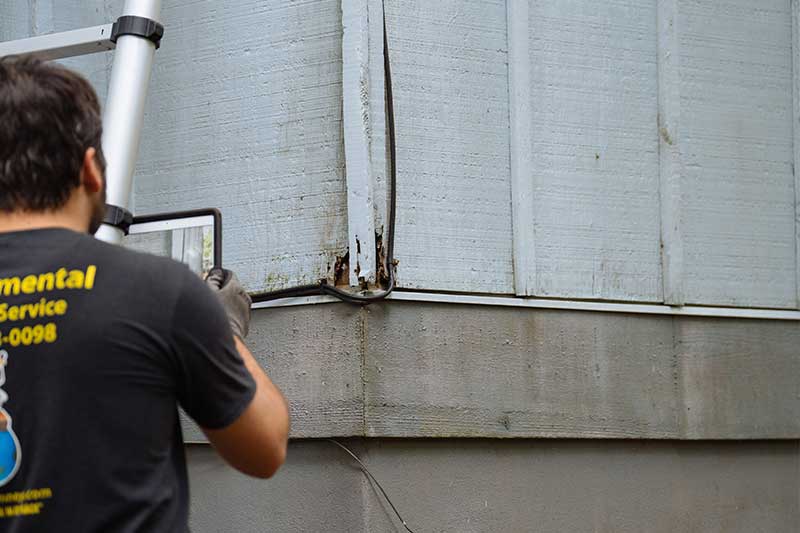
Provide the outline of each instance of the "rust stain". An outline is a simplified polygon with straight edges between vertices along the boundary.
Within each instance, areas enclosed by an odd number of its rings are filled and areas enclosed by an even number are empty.
[[[337,256],[334,266],[334,285],[339,286],[349,286],[349,251],[342,256]]]
[[[376,231],[375,235],[376,255],[377,268],[376,275],[376,282],[380,285],[384,285],[388,283],[389,279],[389,273],[386,268],[386,249],[383,243],[383,227],[381,227],[380,232]]]

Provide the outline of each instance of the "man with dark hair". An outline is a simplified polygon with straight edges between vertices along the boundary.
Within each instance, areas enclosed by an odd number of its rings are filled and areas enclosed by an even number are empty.
[[[234,467],[251,476],[271,477],[285,459],[290,416],[284,399],[243,344],[249,325],[250,299],[230,271],[214,272],[205,283],[181,264],[103,243],[89,236],[99,227],[105,202],[104,161],[100,144],[102,129],[97,94],[83,77],[58,65],[29,58],[0,58],[0,532],[187,532],[188,510],[187,476],[177,404],[200,425],[219,454]]]

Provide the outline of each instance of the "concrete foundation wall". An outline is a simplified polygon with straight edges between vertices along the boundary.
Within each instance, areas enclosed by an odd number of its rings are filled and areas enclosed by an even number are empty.
[[[356,439],[345,441],[362,459],[379,480],[410,527],[417,532],[658,533],[694,532],[711,533],[794,533],[800,529],[800,446],[798,441],[701,442],[608,440]],[[192,501],[192,529],[195,533],[238,532],[399,532],[403,529],[348,455],[327,441],[302,440],[291,443],[288,462],[272,481],[249,480],[223,465],[207,445],[188,447]]]

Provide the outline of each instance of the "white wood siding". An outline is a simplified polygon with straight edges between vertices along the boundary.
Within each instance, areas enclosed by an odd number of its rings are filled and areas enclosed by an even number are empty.
[[[398,141],[398,214],[396,242],[399,282],[402,287],[500,293],[513,293],[509,156],[506,6],[503,0],[487,1],[446,0],[435,2],[420,0],[387,1],[388,24],[393,67],[395,106]]]
[[[536,295],[547,296],[644,301],[660,301],[662,297],[659,249],[658,144],[655,122],[657,112],[656,1],[633,0],[602,2],[587,0],[560,2],[536,0],[530,4],[530,44],[532,83],[532,165],[530,178],[534,181],[534,221],[536,256]]]
[[[796,286],[792,110],[792,48],[790,3],[785,0],[734,0],[723,2],[679,0],[677,25],[680,51],[680,95],[682,135],[677,137],[684,158],[681,184],[686,302],[740,306],[791,308],[797,306]]]
[[[165,39],[156,60],[134,197],[138,213],[204,206],[221,207],[225,226],[225,264],[236,271],[251,291],[272,290],[331,276],[337,256],[345,255],[348,247],[342,125],[341,5],[337,0],[297,3],[279,1],[215,2],[178,1],[164,2]]]
[[[396,245],[399,285],[404,288],[618,301],[796,309],[800,298],[800,192],[794,171],[799,155],[798,8],[797,0],[558,0],[387,0],[398,139],[398,204]],[[225,212],[225,260],[254,292],[332,277],[334,264],[349,248],[342,106],[342,0],[311,2],[224,2],[173,0],[164,3],[165,41],[157,57],[136,181],[135,202],[138,213],[216,204]],[[362,0],[358,48],[366,56],[347,58],[365,71],[348,91],[358,90],[364,126],[359,146],[374,200],[375,230],[385,232],[386,149],[380,0]],[[34,0],[2,3],[1,40],[107,22],[117,17],[123,1],[93,2]],[[111,54],[68,61],[89,76],[103,96]]]

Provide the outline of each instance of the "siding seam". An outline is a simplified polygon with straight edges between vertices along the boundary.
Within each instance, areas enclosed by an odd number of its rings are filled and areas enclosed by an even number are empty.
[[[792,40],[791,44],[792,56],[793,104],[792,129],[793,151],[793,160],[792,171],[794,179],[794,190],[795,194],[794,211],[795,233],[795,268],[796,308],[800,309],[800,177],[797,172],[800,164],[800,110],[800,19],[800,7],[797,0],[792,0],[791,4],[792,30]]]
[[[508,81],[509,91],[510,160],[514,289],[517,296],[535,295],[536,272],[533,198],[534,190],[532,156],[531,98],[529,6],[527,0],[523,2],[507,0]]]
[[[685,301],[683,286],[683,251],[681,217],[681,193],[682,161],[680,149],[681,142],[679,129],[680,113],[679,47],[677,32],[677,0],[659,0],[657,14],[658,43],[657,60],[658,82],[658,110],[657,123],[659,143],[659,189],[663,299],[667,305],[683,305]]]

